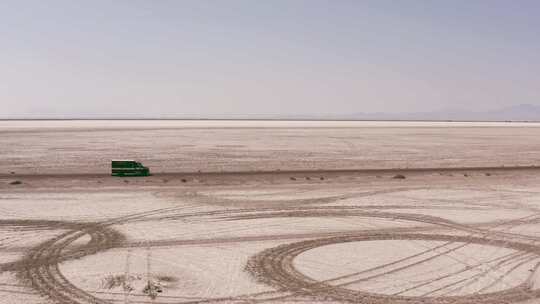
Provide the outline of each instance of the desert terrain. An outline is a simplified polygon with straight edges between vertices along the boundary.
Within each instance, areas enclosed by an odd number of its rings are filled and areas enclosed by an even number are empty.
[[[0,121],[0,303],[288,303],[469,304],[540,304],[540,124],[519,123],[248,121]],[[110,177],[110,159],[136,159],[150,167],[153,175],[146,177]]]

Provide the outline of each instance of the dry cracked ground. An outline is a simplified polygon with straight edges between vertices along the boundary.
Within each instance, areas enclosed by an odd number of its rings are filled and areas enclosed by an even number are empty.
[[[540,166],[540,125],[529,124],[409,124],[301,123],[219,122],[179,125],[172,122],[144,122],[134,128],[135,122],[86,122],[1,122],[0,127],[0,303],[328,303],[465,304],[540,303]],[[150,167],[155,174],[148,177],[108,177],[110,158],[137,158]]]

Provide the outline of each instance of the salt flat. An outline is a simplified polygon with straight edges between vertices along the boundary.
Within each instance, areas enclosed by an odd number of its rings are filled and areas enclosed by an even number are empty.
[[[532,165],[540,159],[540,124],[534,123],[364,122],[266,121],[21,121],[0,121],[0,174],[13,171],[20,174],[71,173],[108,173],[111,158],[140,158],[156,172],[237,171],[284,170],[329,170],[359,168],[397,168]]]
[[[0,122],[0,296],[0,303],[397,303],[451,304],[497,303],[540,303],[540,168],[531,167],[538,164],[540,126],[533,124],[483,123],[330,122],[190,122],[160,121],[6,122]],[[109,177],[110,158],[138,158],[156,174],[148,177]],[[145,288],[150,282],[155,294]],[[399,172],[405,179],[393,178]]]

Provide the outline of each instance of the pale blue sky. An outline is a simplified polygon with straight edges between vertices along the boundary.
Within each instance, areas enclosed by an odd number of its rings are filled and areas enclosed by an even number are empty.
[[[447,108],[462,108],[484,110],[525,103],[540,105],[540,1],[454,0],[407,1],[285,0],[254,1],[250,0],[182,1],[96,1],[54,0],[48,1],[2,0],[0,4],[0,117],[68,115],[132,115],[141,116],[176,115],[180,116],[248,114],[334,114],[358,112],[432,111]]]

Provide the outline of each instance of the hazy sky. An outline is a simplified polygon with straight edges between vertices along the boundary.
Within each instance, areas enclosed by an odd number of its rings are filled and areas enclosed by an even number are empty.
[[[432,111],[446,108],[491,109],[521,103],[540,104],[540,1],[454,0],[397,1],[295,0],[136,1],[86,0],[46,1],[4,0],[0,2],[0,116],[73,115],[148,115],[311,114],[369,112]]]

